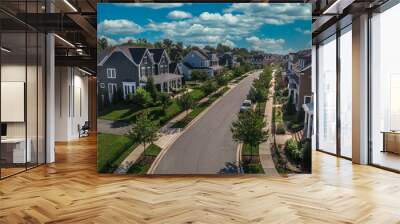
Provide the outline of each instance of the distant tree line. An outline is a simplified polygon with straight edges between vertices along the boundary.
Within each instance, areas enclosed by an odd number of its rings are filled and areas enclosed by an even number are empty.
[[[199,47],[190,45],[184,46],[183,42],[175,42],[169,39],[165,39],[152,43],[148,42],[145,38],[140,38],[136,40],[129,40],[125,43],[121,43],[120,45],[137,46],[148,48],[165,48],[171,60],[176,62],[181,61],[186,54],[195,49],[199,49]],[[213,53],[222,54],[227,52],[231,52],[237,56],[238,62],[244,62],[246,58],[251,57],[249,56],[256,55],[263,52],[253,50],[249,50],[245,48],[237,48],[224,45],[220,43],[215,47],[207,45],[203,48]],[[107,40],[106,38],[98,38],[97,41],[97,49],[99,53],[105,49],[112,46]]]

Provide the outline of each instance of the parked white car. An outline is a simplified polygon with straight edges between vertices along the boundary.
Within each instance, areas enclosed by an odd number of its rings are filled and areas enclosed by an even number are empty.
[[[244,100],[240,108],[240,112],[244,112],[249,110],[250,109],[251,109],[252,104],[250,100]]]

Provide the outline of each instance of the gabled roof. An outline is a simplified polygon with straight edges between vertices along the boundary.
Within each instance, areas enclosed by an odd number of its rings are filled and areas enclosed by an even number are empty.
[[[163,54],[165,50],[161,48],[152,48],[154,49],[149,49],[150,53],[154,54],[153,55],[153,58],[155,62],[155,63],[159,63],[161,59],[162,55]]]
[[[145,53],[147,49],[145,48],[136,48],[133,47],[129,48],[130,55],[131,55],[136,64],[140,64]]]
[[[124,54],[127,58],[135,64],[138,65],[140,64],[144,56],[147,51],[147,49],[142,47],[128,46],[123,45],[125,46],[114,46],[114,47],[103,50],[97,57],[98,61],[98,65],[103,65],[106,60],[115,52],[120,52]]]

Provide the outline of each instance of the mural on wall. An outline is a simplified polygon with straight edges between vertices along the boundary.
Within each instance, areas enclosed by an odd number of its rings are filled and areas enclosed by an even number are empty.
[[[128,3],[98,3],[98,63],[97,67],[98,91],[98,172],[122,174],[247,174],[284,175],[291,173],[311,173],[311,137],[313,133],[313,96],[311,89],[311,4],[277,3]]]

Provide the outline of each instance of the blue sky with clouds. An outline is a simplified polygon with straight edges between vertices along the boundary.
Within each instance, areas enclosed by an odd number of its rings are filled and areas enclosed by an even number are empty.
[[[111,44],[119,44],[131,39],[146,38],[149,42],[153,42],[168,38],[174,41],[181,41],[185,45],[192,45],[203,46],[208,45],[215,46],[219,43],[234,47],[242,47],[257,50],[262,50],[269,53],[286,53],[311,47],[311,4],[285,3],[240,3],[236,4],[226,3],[194,3],[188,4],[174,3],[103,3],[98,5],[98,37],[106,37]]]

